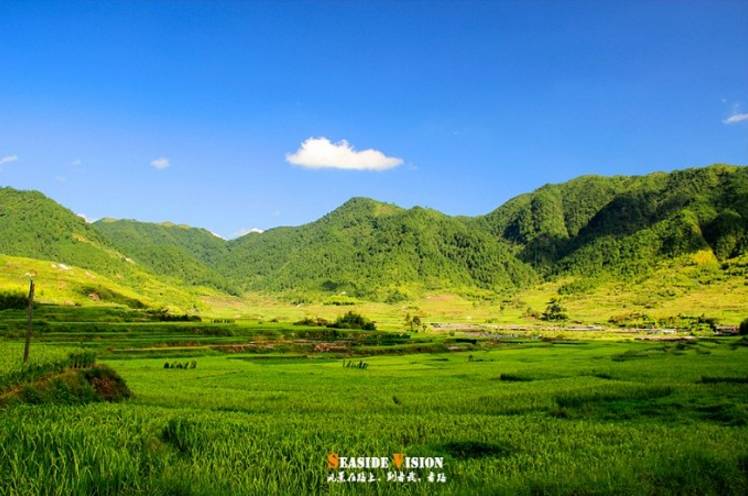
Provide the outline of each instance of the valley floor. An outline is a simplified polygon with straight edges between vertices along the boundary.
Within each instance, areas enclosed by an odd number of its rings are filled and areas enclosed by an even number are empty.
[[[571,341],[518,341],[460,352],[346,357],[330,353],[277,353],[194,351],[186,358],[145,349],[124,354],[107,353],[107,344],[101,344],[102,360],[120,373],[133,391],[134,399],[119,404],[53,405],[19,405],[0,411],[0,494],[630,494],[746,494],[748,484],[748,345],[743,338],[710,338],[692,342],[652,343],[625,340]],[[343,456],[406,456],[444,457],[443,482],[427,482],[429,470],[415,470],[420,482],[387,481],[387,470],[352,470],[373,473],[379,482],[329,482],[338,472],[327,468],[327,454],[333,452]],[[61,341],[32,347],[35,357],[48,358],[64,352]],[[4,342],[4,357],[19,350],[20,343]],[[195,368],[164,368],[165,364],[194,362]]]

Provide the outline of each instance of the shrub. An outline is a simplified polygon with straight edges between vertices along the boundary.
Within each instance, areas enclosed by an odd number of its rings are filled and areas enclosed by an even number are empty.
[[[748,335],[748,318],[746,318],[740,323],[739,330],[740,335]]]
[[[399,303],[408,300],[408,295],[404,293],[399,290],[394,290],[385,298],[385,302],[389,304]]]
[[[422,319],[419,315],[413,315],[407,314],[405,318],[405,324],[411,332],[418,332],[426,330],[426,325]]]
[[[305,318],[294,323],[294,325],[301,326],[312,326],[323,327],[330,326],[330,322],[323,318],[318,317],[316,318],[305,317]]]
[[[120,401],[129,398],[132,394],[122,377],[118,375],[115,371],[107,366],[101,365],[87,369],[81,371],[82,376],[91,384],[100,399],[106,401]]]
[[[201,317],[197,315],[183,314],[170,314],[168,308],[162,308],[154,310],[148,310],[148,315],[154,320],[165,322],[200,322],[202,321]]]
[[[120,401],[130,397],[131,393],[124,380],[111,368],[104,366],[98,366],[85,369],[67,369],[53,376],[40,379],[32,383],[26,383],[19,388],[17,393],[10,394],[3,400],[8,403],[20,401],[24,403],[37,404],[53,403],[58,404],[81,404],[99,401]]]
[[[350,311],[342,316],[338,317],[334,323],[329,326],[333,328],[356,329],[369,330],[373,331],[376,330],[376,326],[374,322],[359,314],[352,311]]]
[[[541,317],[543,320],[550,321],[555,321],[566,320],[567,316],[565,312],[565,308],[561,306],[560,302],[557,298],[552,298],[548,303],[546,308]]]
[[[27,297],[23,293],[17,292],[0,292],[0,310],[11,309],[23,309],[27,307],[28,301]]]

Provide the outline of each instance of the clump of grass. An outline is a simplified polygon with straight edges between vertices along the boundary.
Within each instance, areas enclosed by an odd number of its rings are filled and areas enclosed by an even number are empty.
[[[79,353],[71,353],[68,358],[67,362],[70,367],[75,368],[87,368],[91,367],[95,364],[96,358],[96,354],[93,352],[83,352]]]
[[[665,386],[656,386],[621,390],[619,391],[598,391],[588,392],[584,391],[567,393],[562,395],[556,396],[555,401],[560,407],[571,408],[578,408],[587,404],[594,403],[600,403],[616,401],[644,401],[658,399],[669,395],[673,392],[672,388]]]
[[[528,382],[533,380],[532,377],[515,374],[506,373],[502,373],[499,377],[500,381],[513,382]]]
[[[81,370],[79,374],[92,386],[96,393],[98,399],[105,401],[112,402],[120,401],[130,398],[132,394],[123,378],[108,366],[101,365],[99,366]]]
[[[696,409],[697,415],[703,419],[729,426],[735,426],[739,427],[748,424],[748,412],[732,403],[723,402],[699,407]]]
[[[748,384],[748,377],[722,376],[702,376],[700,382],[706,384],[724,383],[741,384]]]
[[[631,349],[619,354],[614,355],[610,358],[616,362],[622,362],[634,359],[638,359],[647,358],[648,355],[639,350],[635,350]]]
[[[198,440],[197,430],[195,423],[183,418],[172,418],[166,424],[161,433],[161,439],[168,444],[175,448],[181,455],[188,455],[192,450]]]
[[[168,369],[193,369],[197,368],[197,361],[193,360],[189,362],[165,362],[163,368]]]
[[[510,455],[516,450],[508,444],[496,444],[477,441],[451,441],[441,446],[441,448],[455,458],[460,459],[466,459],[492,457],[505,457]]]
[[[13,403],[46,404],[81,404],[100,401],[115,402],[130,398],[132,394],[125,382],[115,371],[106,366],[97,366],[84,369],[74,369],[70,368],[58,374],[25,384],[16,391],[5,395],[1,403],[9,404]]]
[[[343,362],[343,367],[346,368],[350,368],[359,369],[363,370],[368,369],[368,363],[364,361],[355,362],[351,360],[348,360]]]

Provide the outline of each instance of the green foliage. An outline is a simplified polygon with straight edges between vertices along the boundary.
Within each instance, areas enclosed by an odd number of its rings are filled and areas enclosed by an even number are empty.
[[[7,344],[0,347],[4,361],[0,366],[0,391],[4,391],[20,384],[32,382],[51,374],[58,374],[69,368],[81,368],[90,367],[95,364],[95,353],[74,351],[66,354],[66,348],[51,348],[36,343],[32,344],[29,363],[25,365],[22,362],[22,344]]]
[[[295,296],[298,301],[326,299],[332,305],[356,304],[363,299],[396,303],[406,300],[410,291],[448,289],[467,292],[476,289],[500,292],[525,288],[543,279],[572,275],[577,279],[559,289],[559,294],[583,293],[591,288],[584,279],[604,281],[608,276],[630,280],[648,273],[660,263],[700,251],[712,253],[721,261],[743,256],[748,248],[748,167],[716,166],[635,177],[581,177],[565,183],[545,186],[512,199],[489,214],[477,218],[452,217],[421,207],[406,209],[364,198],[354,198],[315,222],[297,227],[282,227],[226,241],[205,230],[166,223],[152,224],[126,220],[103,220],[91,225],[39,193],[0,189],[0,253],[52,261],[60,274],[71,264],[111,276],[133,288],[147,285],[151,277],[173,286],[207,286],[233,295],[248,291],[273,291]],[[111,300],[125,305],[138,305],[141,299],[113,295]]]
[[[74,368],[89,368],[94,366],[96,359],[96,354],[93,352],[81,352],[79,353],[71,353],[68,357],[67,362],[67,366]]]
[[[198,315],[182,314],[173,314],[169,312],[168,308],[161,308],[159,309],[152,309],[147,311],[153,320],[156,320],[164,322],[201,322],[202,318]]]
[[[201,356],[199,381],[186,370],[162,370],[164,359],[142,356],[109,360],[140,399],[117,403],[20,405],[0,412],[0,471],[3,475],[2,493],[19,494],[173,495],[178,494],[386,494],[405,495],[448,494],[577,495],[632,494],[743,495],[748,489],[748,401],[743,380],[748,376],[748,348],[730,349],[735,337],[701,341],[681,354],[661,351],[662,344],[594,340],[578,346],[534,342],[506,343],[489,351],[472,351],[479,360],[467,361],[465,353],[418,354],[345,358],[354,365],[346,368],[336,356],[257,359],[257,354],[222,354]],[[409,456],[444,456],[446,484],[328,484],[324,456],[331,451],[342,453],[405,453]],[[619,362],[611,357],[631,351],[645,358]],[[496,380],[502,374],[531,380]],[[700,347],[710,348],[712,355],[697,354]]]
[[[84,285],[78,288],[79,294],[86,296],[90,299],[95,301],[99,301],[124,305],[134,309],[143,309],[147,307],[143,302],[136,298],[132,298],[124,295],[112,289],[102,285]]]
[[[553,298],[548,302],[545,310],[541,316],[542,319],[548,321],[559,321],[567,319],[566,310],[561,304],[560,300]]]
[[[121,401],[130,398],[132,394],[124,379],[108,366],[101,365],[80,370],[79,374],[89,383],[96,393],[96,399],[110,402],[117,401]]]
[[[629,277],[640,275],[650,269],[659,261],[703,249],[710,249],[720,258],[734,257],[746,252],[748,241],[748,168],[718,165],[700,169],[687,169],[667,174],[657,173],[639,177],[583,177],[558,185],[547,185],[534,192],[514,198],[477,222],[497,236],[516,244],[519,250],[519,257],[533,265],[537,271],[548,274],[577,274],[587,277],[600,273]]]
[[[81,218],[38,192],[19,191],[9,188],[0,188],[0,253],[39,259],[91,269],[104,274],[131,274],[134,268],[126,261],[126,257],[114,249],[107,240]],[[64,265],[58,268],[63,271],[67,270]]]
[[[421,332],[426,330],[427,326],[422,320],[422,319],[418,314],[414,315],[406,314],[405,320],[405,324],[408,329],[412,332]]]
[[[217,262],[226,256],[227,246],[225,241],[205,229],[167,223],[156,224],[127,220],[102,219],[93,224],[94,228],[120,251],[157,274],[173,277],[186,284],[209,286],[235,294],[233,286],[229,284],[226,278],[215,269]]]
[[[319,317],[313,318],[309,317],[305,317],[305,318],[293,323],[295,324],[293,325],[304,326],[326,327],[330,326],[331,323],[325,319]]]
[[[0,292],[0,310],[13,309],[25,309],[28,305],[28,300],[27,296],[22,293],[18,292]]]
[[[410,283],[424,287],[475,287],[494,288],[525,285],[534,279],[533,271],[513,256],[507,245],[459,218],[452,218],[432,210],[421,208],[407,210],[363,198],[354,198],[316,222],[295,228],[277,228],[258,234],[251,234],[229,242],[230,256],[221,270],[234,281],[248,289],[287,291],[303,287],[306,291],[344,293],[350,296],[374,298],[380,290]],[[400,298],[400,294],[390,290],[383,299]]]
[[[80,404],[101,401],[114,402],[129,398],[132,394],[125,382],[115,371],[104,365],[94,366],[91,361],[86,368],[68,368],[60,370],[51,371],[43,376],[23,383],[15,390],[3,396],[0,400],[0,404],[11,405],[20,403],[39,404]]]
[[[334,323],[329,327],[345,329],[359,329],[371,331],[377,330],[374,322],[359,314],[352,311],[350,311],[336,319]]]

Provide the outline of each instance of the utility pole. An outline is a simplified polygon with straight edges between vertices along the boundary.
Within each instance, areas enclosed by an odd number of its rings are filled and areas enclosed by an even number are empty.
[[[32,331],[33,305],[35,286],[33,279],[30,279],[28,302],[27,315],[28,321],[28,325],[26,337],[25,341],[23,361],[24,365],[28,363],[30,346]]]

